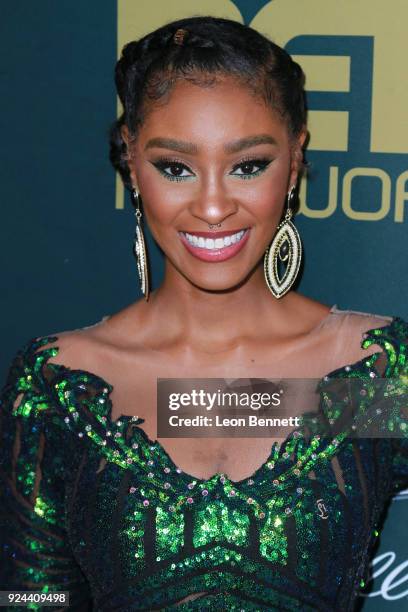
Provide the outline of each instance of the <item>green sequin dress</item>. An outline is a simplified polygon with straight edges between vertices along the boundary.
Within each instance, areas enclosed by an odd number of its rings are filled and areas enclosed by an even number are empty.
[[[181,471],[157,441],[153,443],[139,425],[144,419],[128,416],[112,421],[111,385],[95,374],[46,361],[58,353],[58,336],[32,338],[16,353],[0,396],[0,513],[6,526],[1,543],[0,590],[70,591],[70,610],[87,610],[129,612],[138,610],[319,611],[352,611],[368,573],[370,557],[375,546],[384,509],[394,494],[408,486],[408,446],[406,409],[396,394],[391,412],[378,415],[388,430],[399,431],[398,437],[354,438],[341,429],[335,439],[316,436],[305,438],[300,431],[293,431],[281,445],[274,444],[269,459],[249,477],[235,483],[220,473],[205,481]],[[395,316],[387,326],[366,330],[360,346],[380,345],[388,363],[381,373],[374,364],[377,354],[329,373],[320,382],[326,415],[333,423],[342,414],[328,386],[334,378],[355,377],[367,382],[377,377],[391,379],[406,388],[408,323]],[[360,398],[359,419],[369,410],[369,402]],[[334,465],[341,468],[342,487],[335,476]],[[204,592],[194,599],[180,603],[187,595]],[[43,609],[34,602],[24,607],[14,609]]]

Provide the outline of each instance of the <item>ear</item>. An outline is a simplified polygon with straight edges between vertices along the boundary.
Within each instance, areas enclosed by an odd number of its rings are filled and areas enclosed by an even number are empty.
[[[294,140],[293,144],[291,160],[291,166],[289,186],[296,185],[302,165],[303,159],[303,150],[305,146],[306,140],[308,136],[308,131],[305,125],[300,132]]]
[[[120,129],[121,134],[122,138],[127,146],[129,147],[135,139],[130,132],[128,126],[125,124],[123,124]]]
[[[133,187],[137,189],[137,179],[135,170],[135,166],[132,160],[132,156],[131,149],[129,145],[130,141],[130,136],[129,131],[127,125],[122,125],[120,129],[122,138],[126,146],[126,153],[124,158],[127,162],[129,169],[132,185]]]

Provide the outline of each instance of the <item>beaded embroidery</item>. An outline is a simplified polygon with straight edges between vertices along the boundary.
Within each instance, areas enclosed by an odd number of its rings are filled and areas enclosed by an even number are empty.
[[[95,374],[47,362],[50,357],[58,354],[58,346],[37,350],[58,340],[57,336],[31,339],[15,357],[0,403],[5,440],[3,478],[6,484],[3,506],[15,511],[28,498],[33,503],[26,534],[16,528],[14,535],[24,546],[16,549],[12,542],[4,544],[6,555],[27,562],[37,550],[45,553],[24,567],[24,562],[18,570],[9,565],[7,580],[20,588],[32,582],[43,589],[64,587],[64,577],[73,576],[72,598],[78,602],[91,597],[98,610],[202,610],[217,607],[228,610],[302,609],[307,610],[349,609],[366,577],[368,553],[374,543],[383,502],[407,479],[406,439],[350,441],[345,430],[328,440],[316,436],[307,441],[300,430],[292,432],[282,444],[275,443],[267,460],[251,476],[236,483],[220,472],[208,479],[195,478],[177,467],[160,443],[151,441],[140,425],[145,419],[124,415],[112,422],[111,384]],[[364,349],[374,343],[383,347],[388,360],[384,376],[406,381],[407,372],[406,343],[408,324],[396,316],[389,325],[367,331],[361,345]],[[368,382],[381,376],[374,365],[380,352],[327,374],[319,383],[327,419],[334,425],[342,410],[329,390],[334,378],[355,377]],[[397,411],[384,421],[386,427],[399,427],[404,433],[407,419]],[[6,473],[16,450],[17,421],[21,446],[15,463],[17,480],[13,486],[13,474]],[[193,592],[209,592],[206,596],[176,605]],[[375,467],[373,461],[373,446],[382,448]],[[340,548],[333,557],[327,556],[329,543]],[[37,532],[42,530],[43,535],[53,527],[41,546]],[[369,397],[360,396],[362,409],[369,404]],[[40,479],[37,466],[47,459]],[[344,572],[352,558],[354,572]],[[335,472],[336,465],[341,465],[341,480]],[[18,396],[22,396],[19,405],[10,410]],[[40,451],[43,434],[47,451]],[[66,572],[58,574],[62,562]],[[367,482],[362,486],[362,469]],[[103,459],[104,468],[96,470]],[[59,554],[62,561],[51,560]]]

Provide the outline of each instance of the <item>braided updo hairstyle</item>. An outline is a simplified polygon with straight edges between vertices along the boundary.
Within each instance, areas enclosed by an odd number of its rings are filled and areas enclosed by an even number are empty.
[[[298,135],[306,123],[306,110],[304,88],[304,75],[301,68],[286,51],[255,30],[237,21],[209,16],[198,16],[174,21],[159,28],[138,40],[125,44],[115,69],[115,81],[119,97],[123,106],[123,113],[113,125],[110,134],[110,160],[123,179],[125,187],[131,190],[131,185],[126,146],[121,134],[122,125],[127,125],[131,137],[136,137],[140,126],[153,103],[168,95],[177,79],[188,80],[203,87],[210,86],[215,82],[217,75],[233,75],[285,118],[290,133],[294,136]],[[186,30],[182,43],[178,43],[174,36],[181,27]]]

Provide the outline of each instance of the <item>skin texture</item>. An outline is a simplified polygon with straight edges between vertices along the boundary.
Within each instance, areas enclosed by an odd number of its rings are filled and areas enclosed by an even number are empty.
[[[185,81],[177,82],[168,100],[151,108],[136,138],[131,138],[127,129],[123,128],[123,136],[128,145],[128,161],[133,185],[141,192],[144,220],[165,255],[165,275],[163,285],[151,292],[148,303],[142,298],[92,327],[57,334],[59,353],[51,362],[96,373],[112,384],[112,420],[124,414],[138,415],[146,419],[142,426],[152,441],[157,437],[157,378],[238,378],[273,377],[276,363],[291,364],[293,354],[309,362],[311,349],[324,354],[330,338],[316,331],[329,312],[329,307],[290,290],[281,300],[273,297],[266,284],[263,271],[263,256],[282,216],[287,193],[298,177],[306,130],[294,139],[282,117],[259,100],[247,89],[229,77],[221,79],[214,87],[203,88]],[[273,438],[208,438],[160,438],[160,443],[176,465],[193,477],[208,478],[221,471],[234,481],[250,477],[270,455]],[[203,262],[188,252],[179,238],[178,231],[208,231],[208,224],[222,223],[222,231],[251,227],[249,240],[237,255],[224,262]],[[275,142],[259,144],[234,153],[225,151],[226,144],[257,135],[269,135]],[[155,137],[195,143],[196,151],[182,152],[163,147],[145,147]],[[163,155],[176,163],[164,169],[170,175],[180,175],[187,180],[170,180],[155,165]],[[256,174],[260,166],[242,165],[243,158],[271,160],[264,171]],[[357,343],[349,362],[356,361],[362,352]],[[318,377],[326,373],[321,363],[313,374]],[[192,594],[180,602],[195,598],[200,594]],[[242,174],[255,174],[248,179]]]
[[[128,144],[128,161],[133,184],[142,195],[144,219],[165,255],[165,276],[162,285],[151,292],[148,303],[142,298],[114,314],[106,321],[91,327],[57,334],[60,351],[54,362],[96,373],[112,384],[112,419],[117,419],[123,414],[136,414],[144,418],[143,428],[153,441],[157,435],[157,378],[239,378],[274,377],[273,366],[277,361],[289,363],[294,351],[307,356],[312,343],[323,342],[318,334],[309,335],[328,314],[329,307],[292,291],[279,300],[273,297],[266,284],[263,272],[263,256],[281,218],[287,193],[297,180],[306,130],[295,140],[281,116],[254,96],[246,87],[229,77],[219,80],[215,87],[203,88],[186,81],[177,82],[168,100],[151,108],[136,138],[130,138],[126,127],[122,133]],[[250,476],[268,456],[273,439],[267,438],[207,438],[160,438],[160,442],[176,464],[193,476],[207,478],[222,470],[234,481]],[[208,224],[220,223],[224,231],[251,227],[250,237],[243,249],[231,259],[221,262],[203,262],[188,252],[177,235],[180,230],[208,231]],[[157,147],[146,147],[150,140],[164,138],[193,143],[197,150],[188,153]],[[255,145],[237,152],[225,152],[226,144],[258,135],[268,135],[274,142]],[[183,181],[169,180],[154,166],[163,155],[177,163],[171,167],[165,161],[167,174],[187,176]],[[241,177],[259,171],[259,165],[242,165],[243,158],[266,158],[270,162],[265,171],[249,178]],[[315,377],[325,374],[316,370]]]
[[[254,335],[254,319],[261,314],[274,322],[277,334],[285,333],[285,328],[293,328],[293,320],[286,305],[294,301],[290,293],[278,300],[271,295],[265,283],[262,258],[280,220],[288,191],[296,182],[301,161],[301,147],[305,138],[305,131],[296,139],[290,137],[288,128],[282,117],[254,97],[251,92],[231,78],[224,78],[214,87],[205,89],[185,81],[179,81],[175,86],[166,105],[150,111],[135,140],[130,140],[127,128],[123,128],[123,136],[128,144],[128,161],[133,185],[141,192],[145,218],[155,239],[165,254],[165,280],[161,287],[150,295],[148,306],[150,313],[166,312],[166,327],[182,332],[187,343],[202,351],[225,350],[237,344],[238,337]],[[187,251],[178,236],[177,231],[208,231],[208,224],[222,223],[222,230],[236,230],[251,227],[250,237],[245,247],[235,257],[223,262],[201,262]],[[149,139],[164,137],[195,143],[198,152],[183,153],[162,147],[146,148]],[[187,180],[172,181],[160,174],[154,165],[163,155],[188,167],[178,172]],[[265,134],[270,135],[277,144],[259,144],[235,153],[225,153],[224,146],[239,139]],[[233,169],[246,157],[267,158],[271,162],[260,175],[246,178],[244,174],[254,174],[258,167]],[[168,175],[177,172],[173,166],[166,169]]]
[[[131,138],[127,129],[123,128],[123,136],[128,145],[128,162],[133,184],[142,195],[144,219],[165,255],[165,276],[162,285],[150,293],[148,303],[142,298],[114,314],[106,321],[85,329],[57,333],[59,350],[54,362],[96,373],[112,384],[112,419],[117,419],[123,414],[137,414],[146,420],[142,427],[153,441],[157,435],[157,378],[240,378],[273,376],[273,364],[301,349],[306,353],[311,347],[310,334],[328,314],[330,307],[291,291],[279,300],[273,297],[266,284],[263,271],[263,256],[281,218],[287,193],[298,177],[306,131],[294,139],[281,115],[254,97],[253,93],[230,77],[223,77],[215,86],[203,88],[186,81],[177,82],[167,100],[151,107],[136,138]],[[160,438],[160,442],[180,468],[198,478],[210,478],[218,469],[236,481],[251,475],[268,456],[273,439],[232,438]],[[249,240],[237,255],[223,262],[203,262],[188,252],[178,235],[178,231],[208,231],[208,225],[221,222],[223,231],[251,227]],[[194,143],[196,151],[182,152],[160,147],[146,147],[156,137]],[[258,135],[268,135],[274,142],[253,145],[238,152],[225,151],[227,144]],[[164,156],[175,163],[165,162],[167,176],[181,175],[188,178],[182,181],[169,180],[155,165]],[[244,158],[267,159],[269,163],[263,172],[245,179],[259,170],[255,162],[245,166]],[[314,333],[313,342],[320,340]]]

